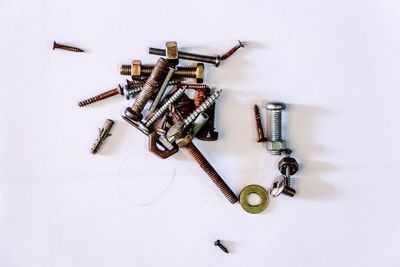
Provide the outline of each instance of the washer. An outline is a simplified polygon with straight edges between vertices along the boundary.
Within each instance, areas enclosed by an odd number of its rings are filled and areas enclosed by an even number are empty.
[[[240,203],[243,209],[247,212],[252,214],[256,214],[260,213],[265,210],[269,203],[269,199],[267,191],[262,187],[258,185],[253,184],[253,185],[246,186],[241,192],[240,195]],[[260,203],[257,205],[252,205],[248,203],[248,196],[253,193],[258,195],[260,199]]]

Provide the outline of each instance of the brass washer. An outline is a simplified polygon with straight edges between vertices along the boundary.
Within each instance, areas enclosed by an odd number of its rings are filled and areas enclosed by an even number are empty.
[[[247,212],[252,214],[256,214],[260,213],[266,209],[269,203],[269,199],[267,191],[262,187],[258,185],[253,184],[253,185],[246,186],[241,192],[240,195],[240,203],[243,209]],[[260,203],[257,205],[252,205],[248,203],[248,196],[252,194],[254,194],[253,193],[258,195],[260,199]]]

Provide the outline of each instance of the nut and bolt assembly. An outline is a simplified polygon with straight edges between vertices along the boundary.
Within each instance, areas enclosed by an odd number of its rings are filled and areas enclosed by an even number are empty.
[[[280,155],[282,150],[286,148],[286,141],[282,139],[282,113],[286,108],[286,104],[279,102],[270,102],[266,104],[267,116],[267,139],[266,143],[267,145],[267,149],[271,155]]]

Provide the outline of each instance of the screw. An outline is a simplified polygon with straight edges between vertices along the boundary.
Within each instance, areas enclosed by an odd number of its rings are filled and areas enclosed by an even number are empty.
[[[153,70],[155,66],[153,65],[142,65],[139,60],[134,60],[131,65],[122,65],[120,69],[121,75],[131,76],[133,80],[143,79],[144,77],[148,77]],[[195,66],[180,66],[176,68],[172,77],[175,79],[178,78],[195,78],[198,83],[203,82],[204,76],[204,64],[199,63]]]
[[[214,183],[221,191],[229,201],[233,204],[237,202],[239,198],[235,194],[225,182],[222,178],[204,156],[192,142],[189,142],[185,147],[186,149],[191,155],[199,165],[211,179]],[[185,123],[183,119],[179,112],[173,106],[170,110],[174,118],[178,123],[174,125],[179,125],[179,123]],[[197,109],[191,113],[193,114]],[[169,130],[166,137],[168,137]]]
[[[214,245],[218,247],[223,251],[226,253],[229,253],[226,247],[223,245],[222,244],[220,240],[216,240],[214,243]]]
[[[233,54],[239,49],[242,47],[244,48],[246,46],[239,40],[238,39],[238,44],[229,50],[220,57],[221,60],[224,60],[228,58]]]
[[[219,66],[220,62],[221,61],[220,56],[214,56],[202,55],[191,53],[186,52],[178,51],[178,57],[179,59],[183,59],[200,62],[206,63],[213,64],[217,67]],[[166,50],[164,49],[154,48],[150,47],[149,50],[149,54],[164,56],[166,55]]]
[[[288,166],[285,167],[286,173],[284,176],[285,178],[285,186],[282,192],[284,194],[288,196],[293,197],[296,193],[295,189],[291,188],[291,180],[290,167]]]
[[[53,44],[53,50],[58,49],[66,50],[74,52],[84,52],[84,50],[76,47],[70,46],[59,44],[54,41]]]
[[[175,102],[184,94],[185,90],[185,88],[180,88],[161,106],[154,114],[154,115],[145,122],[144,123],[145,127],[148,127],[162,116],[168,109],[169,105],[173,104]]]
[[[282,151],[286,146],[286,141],[282,139],[282,111],[286,109],[286,104],[279,102],[271,102],[266,104],[266,108],[268,117],[267,132],[267,149],[271,155],[280,155]]]
[[[257,142],[264,142],[268,140],[264,137],[263,127],[262,129],[261,120],[259,109],[257,105],[254,105],[254,112],[256,124],[256,128],[258,136]]]
[[[135,121],[139,121],[144,117],[141,113],[145,106],[148,101],[151,97],[161,81],[164,79],[167,74],[168,70],[168,64],[167,60],[163,58],[159,58],[150,75],[143,87],[143,90],[139,93],[132,106],[125,109],[125,114],[127,118]]]
[[[88,105],[89,105],[98,101],[100,101],[119,94],[123,95],[124,93],[123,89],[119,84],[118,87],[105,92],[90,98],[78,102],[78,106],[82,107]]]

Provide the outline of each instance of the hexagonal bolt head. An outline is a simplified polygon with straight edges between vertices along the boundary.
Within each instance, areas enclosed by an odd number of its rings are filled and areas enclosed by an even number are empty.
[[[177,42],[173,41],[168,41],[170,42],[166,42],[166,58],[170,64],[175,65],[177,65],[179,62],[178,53],[178,49]]]
[[[202,83],[204,79],[204,64],[202,63],[198,63],[196,67],[196,79],[197,83]]]
[[[270,154],[273,155],[281,155],[282,152],[283,151],[281,150],[286,148],[286,141],[282,140],[283,141],[267,141],[266,143],[266,147]]]
[[[133,60],[131,64],[131,76],[134,77],[140,77],[141,75],[141,68],[142,64],[140,60]]]

